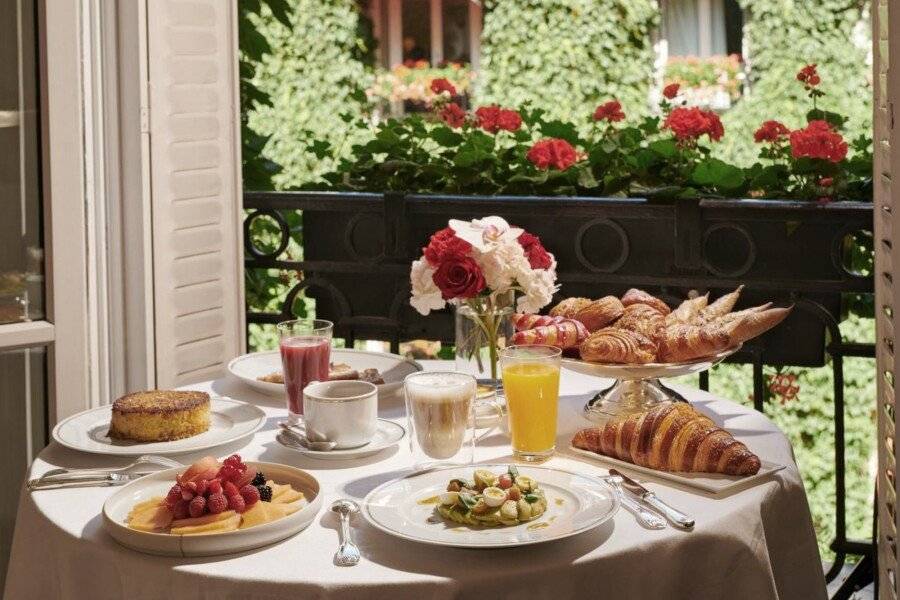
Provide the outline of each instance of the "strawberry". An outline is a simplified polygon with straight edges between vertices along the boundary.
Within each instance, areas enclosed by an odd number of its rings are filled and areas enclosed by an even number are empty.
[[[210,513],[217,514],[225,511],[228,507],[228,501],[224,495],[220,492],[211,494],[210,495],[207,501],[207,507]]]
[[[189,502],[184,500],[180,500],[171,508],[175,519],[184,519],[190,516],[189,506]]]
[[[170,509],[175,506],[178,502],[182,500],[182,490],[179,484],[175,484],[170,489],[166,497],[165,503]]]
[[[251,506],[260,500],[260,494],[257,488],[253,486],[248,484],[240,488],[240,495],[244,500],[247,506]]]
[[[190,516],[195,518],[203,515],[206,511],[206,499],[202,496],[198,495],[191,500],[189,504],[189,512]]]
[[[239,513],[243,513],[246,509],[246,502],[240,494],[236,494],[234,495],[228,496],[228,501],[229,507]]]

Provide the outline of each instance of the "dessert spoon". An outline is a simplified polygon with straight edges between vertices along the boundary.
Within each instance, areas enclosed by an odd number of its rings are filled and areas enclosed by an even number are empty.
[[[334,564],[338,566],[354,566],[360,561],[360,553],[358,548],[352,541],[350,535],[350,516],[359,512],[360,509],[357,503],[348,499],[339,499],[332,503],[331,510],[340,515],[341,527],[341,542],[339,547],[334,556]]]
[[[306,435],[304,431],[296,429],[289,424],[281,421],[279,425],[289,437],[289,438],[307,449],[315,451],[329,451],[334,449],[337,443],[329,441],[311,441]]]

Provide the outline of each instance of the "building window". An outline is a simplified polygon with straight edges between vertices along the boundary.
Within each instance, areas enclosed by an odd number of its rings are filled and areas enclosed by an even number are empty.
[[[665,0],[663,7],[662,34],[667,43],[669,56],[688,56],[705,57],[719,55],[742,54],[742,38],[743,14],[737,0]]]

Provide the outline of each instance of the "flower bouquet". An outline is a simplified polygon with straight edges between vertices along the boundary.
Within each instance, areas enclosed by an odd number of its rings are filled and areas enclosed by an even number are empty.
[[[512,333],[511,317],[514,309],[533,314],[549,303],[556,289],[556,260],[543,246],[538,238],[520,228],[510,226],[503,218],[492,216],[471,221],[449,220],[449,226],[433,234],[423,252],[423,257],[413,262],[411,269],[411,305],[423,315],[442,308],[449,302],[456,307],[456,347],[457,369],[496,379],[499,348]]]

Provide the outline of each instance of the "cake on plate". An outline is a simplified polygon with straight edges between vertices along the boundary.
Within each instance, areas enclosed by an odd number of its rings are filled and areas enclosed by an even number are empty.
[[[111,438],[141,442],[151,442],[170,441],[190,437],[208,431],[210,424],[210,397],[206,392],[187,391],[149,390],[129,394],[118,399],[112,404],[112,416],[108,434]]]

